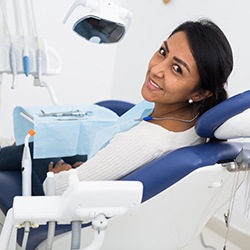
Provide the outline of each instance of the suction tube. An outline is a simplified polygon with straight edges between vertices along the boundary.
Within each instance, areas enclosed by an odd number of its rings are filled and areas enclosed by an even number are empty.
[[[25,138],[24,145],[23,153],[22,158],[22,195],[25,196],[31,196],[31,177],[32,167],[30,151],[28,143],[29,143],[29,138],[35,135],[35,132],[32,128],[28,133]]]
[[[28,143],[29,143],[29,138],[35,135],[35,131],[32,129],[30,129],[30,130],[26,136],[25,138],[24,145],[22,160],[22,195],[25,196],[31,196],[32,191],[31,183],[31,179],[32,167],[30,151]],[[26,248],[28,237],[30,230],[30,224],[29,222],[25,222],[24,225],[25,225],[25,229],[23,238],[22,247],[21,249],[26,249]]]

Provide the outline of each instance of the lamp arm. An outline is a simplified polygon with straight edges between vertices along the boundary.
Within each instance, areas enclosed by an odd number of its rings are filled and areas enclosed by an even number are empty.
[[[63,21],[64,25],[66,23],[69,17],[75,9],[76,7],[80,6],[87,7],[91,9],[96,9],[98,6],[98,0],[76,0],[71,7],[67,13]]]

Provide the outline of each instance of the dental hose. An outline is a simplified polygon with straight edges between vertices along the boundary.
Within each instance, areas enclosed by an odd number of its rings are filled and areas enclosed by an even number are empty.
[[[13,43],[11,43],[10,52],[10,60],[11,68],[13,76],[12,84],[11,88],[14,89],[16,84],[17,72],[17,55],[16,55],[17,53],[15,47]]]
[[[24,145],[23,153],[22,158],[22,195],[25,196],[31,196],[31,189],[32,191],[31,184],[31,179],[32,167],[31,156],[29,146],[29,138],[35,135],[35,131],[32,129],[31,128],[25,138]],[[26,247],[30,230],[30,224],[27,220],[24,224],[25,225],[24,229],[24,233],[22,245],[22,249],[26,250]]]
[[[40,43],[38,42],[39,44],[37,50],[37,71],[39,83],[40,86],[44,86],[42,79],[42,75],[43,63],[42,55],[42,51],[40,47]],[[38,38],[37,38],[38,40],[40,39]]]
[[[7,22],[6,9],[6,7],[4,1],[0,1],[0,6],[2,10],[3,22],[4,25],[9,37],[10,43],[10,49],[9,53],[10,67],[13,75],[12,86],[11,88],[14,89],[16,84],[17,72],[17,54],[16,49],[14,45],[10,31],[10,29]]]
[[[71,250],[76,250],[80,249],[81,237],[81,226],[82,222],[80,221],[72,221],[71,225],[72,231],[71,246]]]
[[[48,229],[46,245],[45,249],[48,250],[52,250],[54,237],[55,233],[56,222],[54,221],[49,221],[48,224]],[[54,174],[52,172],[48,172],[47,175],[46,187],[46,191],[45,195],[48,196],[55,196],[55,185]]]
[[[29,4],[31,11],[31,15],[33,23],[33,31],[36,38],[37,44],[36,56],[37,70],[37,76],[39,83],[40,86],[44,86],[42,79],[43,64],[42,51],[37,29],[35,16],[34,13],[35,13],[34,10],[33,1],[31,0],[29,0]],[[26,5],[27,10],[28,9],[28,5]],[[37,82],[36,79],[35,77],[35,82]]]
[[[81,229],[82,221],[78,220],[75,220],[71,222],[71,236],[72,234],[71,241],[71,250],[78,250],[80,249],[81,241]],[[73,185],[74,183],[79,182],[78,175],[77,177],[76,170],[74,169],[72,170],[71,171],[75,174],[70,174],[69,177],[69,186]]]

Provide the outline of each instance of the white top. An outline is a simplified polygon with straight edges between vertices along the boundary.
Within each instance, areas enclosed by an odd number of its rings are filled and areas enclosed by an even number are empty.
[[[175,132],[169,131],[158,125],[144,121],[142,121],[136,126],[125,132],[118,133],[110,142],[107,146],[96,153],[94,157],[89,160],[76,169],[80,181],[107,180],[112,180],[119,179],[148,162],[170,151],[186,146],[195,145],[204,142],[204,139],[200,138],[196,133],[194,127],[182,132]],[[69,171],[63,171],[55,175],[56,187],[56,194],[61,195],[68,185],[68,181]],[[46,179],[43,186],[46,187]]]

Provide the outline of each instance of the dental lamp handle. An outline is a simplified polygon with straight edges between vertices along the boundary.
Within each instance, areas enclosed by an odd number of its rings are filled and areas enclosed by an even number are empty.
[[[80,5],[84,7],[86,7],[92,9],[96,9],[98,6],[98,0],[78,0],[76,1],[75,1],[67,13],[63,21],[64,25],[66,23],[68,19],[71,14],[75,9],[76,7]]]
[[[120,18],[123,19],[127,20],[127,24],[126,28],[127,30],[130,26],[132,19],[132,12],[122,7],[119,7],[120,12],[119,15]]]

